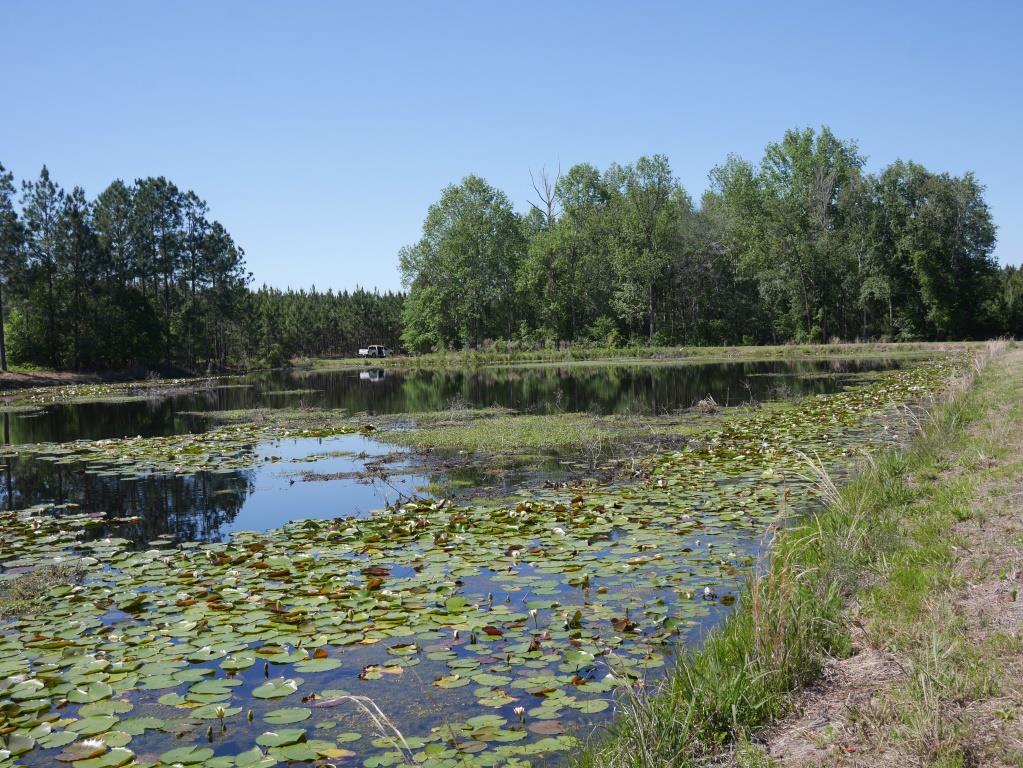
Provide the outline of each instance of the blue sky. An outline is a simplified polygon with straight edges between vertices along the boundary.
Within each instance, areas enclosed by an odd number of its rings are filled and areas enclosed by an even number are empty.
[[[112,179],[161,174],[201,195],[244,248],[257,285],[398,288],[397,250],[417,238],[426,209],[445,185],[475,172],[505,190],[521,211],[532,194],[528,170],[587,161],[602,167],[657,152],[667,153],[678,176],[695,199],[706,186],[707,172],[731,151],[754,160],[789,127],[827,124],[840,136],[857,139],[872,171],[899,157],[958,174],[973,169],[985,185],[999,232],[998,259],[1018,265],[1023,259],[1023,154],[1020,150],[1023,4],[1010,2],[708,3],[282,2],[57,2],[5,0],[0,6],[4,77],[0,161],[21,178],[35,176],[44,161],[64,187],[80,184],[93,196]]]

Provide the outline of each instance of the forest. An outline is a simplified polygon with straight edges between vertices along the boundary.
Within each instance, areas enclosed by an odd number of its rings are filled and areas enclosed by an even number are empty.
[[[578,344],[744,344],[852,340],[949,340],[1023,334],[1023,269],[999,266],[993,256],[997,232],[980,183],[970,172],[958,177],[901,159],[871,175],[856,142],[840,139],[826,128],[789,130],[779,142],[768,144],[758,164],[732,155],[711,171],[709,189],[694,203],[661,154],[601,170],[588,164],[530,174],[535,195],[526,214],[517,212],[507,195],[473,174],[445,189],[426,214],[421,240],[400,250],[399,263],[405,292],[253,289],[242,249],[198,195],[162,177],[113,182],[92,200],[77,186],[65,191],[43,167],[37,179],[19,184],[0,164],[0,363],[80,370],[139,368],[191,372],[284,364],[295,356],[345,356],[372,342],[416,352],[477,347],[499,340],[526,347]]]
[[[208,206],[195,192],[182,190],[164,177],[139,179],[130,185],[116,179],[92,201],[79,186],[65,192],[51,177],[45,165],[36,181],[23,181],[19,195],[12,174],[0,166],[0,311],[4,322],[0,342],[0,362],[63,369],[118,369],[138,367],[166,371],[203,371],[285,363],[294,355],[346,355],[361,343],[398,343],[403,296],[399,293],[293,291],[264,287],[252,291],[243,251],[223,225],[209,218]]]
[[[600,170],[589,163],[532,175],[535,196],[526,215],[517,214],[506,195],[475,175],[447,188],[425,216],[422,240],[401,250],[400,265],[407,293],[402,341],[412,350],[475,346],[494,338],[537,344],[587,341],[605,344],[744,344],[849,340],[946,340],[1023,334],[1023,273],[1015,267],[1000,268],[992,256],[997,233],[979,181],[970,173],[957,177],[900,159],[873,175],[864,172],[865,158],[855,142],[840,139],[826,128],[787,131],[780,142],[768,144],[759,164],[732,155],[710,172],[710,186],[697,205],[672,173],[668,159],[660,154]]]

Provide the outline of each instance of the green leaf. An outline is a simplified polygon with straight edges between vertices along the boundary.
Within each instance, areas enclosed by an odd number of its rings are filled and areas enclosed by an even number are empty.
[[[214,750],[210,748],[194,746],[188,746],[170,750],[160,755],[160,761],[168,765],[173,765],[179,763],[186,766],[193,765],[197,765],[203,763],[214,755]]]
[[[285,725],[303,721],[311,717],[312,711],[303,707],[280,708],[269,712],[264,715],[264,720],[269,723],[277,725]]]
[[[272,747],[279,747],[291,745],[305,740],[306,736],[306,729],[279,729],[279,730],[265,732],[256,738],[256,743],[261,746]]]
[[[268,699],[283,698],[296,692],[301,682],[295,679],[278,679],[269,681],[258,687],[252,691],[252,695],[257,698],[264,699]]]

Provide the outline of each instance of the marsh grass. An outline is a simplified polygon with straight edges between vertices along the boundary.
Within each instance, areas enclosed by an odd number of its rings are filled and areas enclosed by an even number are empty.
[[[0,582],[0,619],[27,614],[42,601],[48,599],[48,592],[54,586],[73,585],[80,583],[85,573],[85,567],[76,563],[64,563],[37,567],[32,571]]]
[[[967,514],[965,485],[922,487],[908,478],[939,474],[948,448],[982,412],[973,386],[989,361],[1006,348],[999,342],[980,349],[971,368],[950,382],[942,399],[917,417],[918,434],[907,451],[890,450],[864,462],[862,470],[850,483],[838,488],[816,457],[806,457],[807,471],[819,487],[825,502],[822,512],[774,536],[770,560],[748,573],[738,610],[697,649],[685,652],[667,678],[655,689],[630,689],[618,695],[618,717],[604,730],[594,733],[574,764],[580,767],[664,768],[697,765],[729,749],[737,765],[763,765],[762,753],[749,745],[758,730],[784,716],[790,703],[789,695],[817,677],[827,659],[851,652],[850,602],[861,604],[859,615],[876,643],[914,648],[912,684],[897,708],[901,733],[931,759],[948,752],[949,733],[954,730],[942,704],[958,691],[985,692],[995,683],[990,666],[979,662],[976,650],[963,643],[955,620],[934,596],[953,582],[954,523]]]
[[[584,455],[594,464],[625,446],[673,438],[681,438],[698,431],[697,419],[612,416],[598,416],[580,413],[520,414],[489,409],[482,411],[464,410],[412,417],[416,429],[383,431],[378,435],[380,439],[420,450],[464,451],[478,454],[559,456],[569,454]]]

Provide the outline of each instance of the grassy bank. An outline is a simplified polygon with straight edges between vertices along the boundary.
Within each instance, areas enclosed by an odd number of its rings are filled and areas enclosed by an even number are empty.
[[[559,349],[515,349],[508,344],[480,350],[452,351],[377,359],[347,358],[298,358],[292,362],[295,368],[314,370],[360,367],[394,368],[407,367],[475,367],[524,364],[559,364],[579,362],[691,361],[696,362],[725,362],[742,360],[876,358],[931,355],[976,346],[969,343],[914,343],[853,343],[751,346],[683,347],[638,346],[612,347],[592,345],[565,345]]]
[[[681,658],[677,669],[657,691],[634,690],[620,697],[620,715],[608,732],[597,735],[576,762],[578,766],[687,766],[727,752],[740,765],[766,765],[766,753],[751,743],[759,729],[781,718],[790,708],[792,693],[819,676],[828,659],[850,654],[855,639],[854,622],[865,625],[874,642],[919,645],[926,669],[910,687],[899,718],[908,739],[921,739],[934,728],[934,701],[954,688],[975,692],[990,690],[993,672],[977,659],[975,650],[954,636],[956,625],[938,612],[929,626],[922,626],[923,604],[955,586],[949,563],[955,551],[957,523],[969,515],[970,475],[944,480],[951,454],[978,453],[968,428],[984,417],[995,402],[1020,400],[1023,364],[1013,352],[1014,368],[1008,371],[1003,357],[975,378],[973,373],[950,383],[947,398],[929,413],[910,449],[879,454],[855,480],[839,490],[821,471],[818,477],[829,503],[820,515],[776,536],[770,562],[747,581],[739,610],[698,649]],[[931,737],[924,766],[955,755],[955,746]],[[993,346],[980,355],[977,370],[996,350]]]

